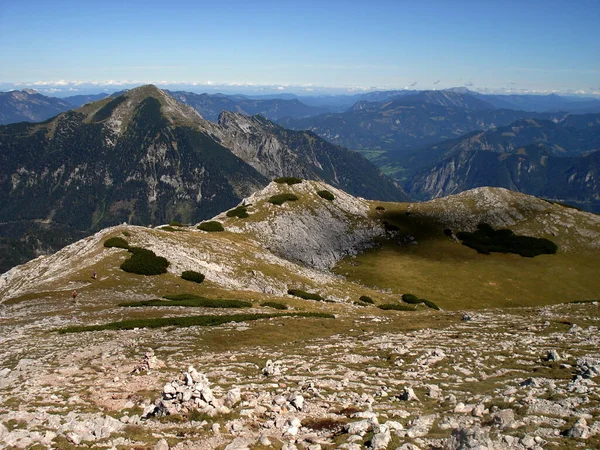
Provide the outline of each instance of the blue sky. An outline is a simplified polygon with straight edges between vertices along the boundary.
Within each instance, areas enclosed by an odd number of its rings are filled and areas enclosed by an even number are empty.
[[[398,88],[426,89],[466,86],[479,91],[570,92],[600,93],[600,0],[552,1],[491,1],[383,1],[379,0],[263,1],[109,1],[56,1],[0,0],[0,88],[11,84],[74,90],[86,85],[111,86],[147,82],[163,85],[196,83],[200,86],[237,84],[268,85],[290,90],[291,86],[338,87],[347,89]]]

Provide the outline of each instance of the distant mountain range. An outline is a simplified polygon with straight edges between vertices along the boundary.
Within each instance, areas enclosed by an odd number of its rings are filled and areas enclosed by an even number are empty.
[[[481,186],[498,186],[546,198],[568,202],[592,211],[600,212],[600,114],[570,115],[560,121],[526,119],[517,121],[505,127],[471,133],[457,139],[447,141],[415,153],[405,163],[411,174],[405,185],[408,192],[416,198],[425,199],[440,197]]]
[[[0,124],[6,124],[24,121],[37,122],[45,120],[74,107],[66,100],[57,98],[44,96],[33,90],[26,89],[21,91],[0,92]]]
[[[86,232],[123,222],[145,225],[167,223],[173,220],[191,224],[234,206],[244,197],[267,184],[275,176],[296,176],[325,181],[354,195],[381,200],[403,200],[407,198],[399,187],[381,174],[377,168],[359,155],[329,143],[310,132],[285,130],[261,117],[246,117],[240,114],[224,113],[217,124],[205,120],[192,108],[179,102],[154,86],[145,86],[124,92],[121,96],[107,98],[61,114],[43,123],[20,123],[0,127],[0,190],[3,200],[0,204],[0,251],[3,255],[1,270],[6,270],[12,264],[53,249],[56,243],[64,244]]]
[[[398,97],[382,102],[360,102],[344,113],[326,114],[304,119],[287,118],[277,121],[284,127],[294,129],[307,129],[330,141],[348,148],[370,153],[377,152],[384,153],[386,162],[395,161],[412,151],[430,146],[447,139],[451,139],[476,130],[483,130],[506,125],[519,119],[532,118],[543,119],[562,118],[567,114],[536,113],[506,109],[497,109],[483,100],[468,93],[464,94],[450,91],[426,91],[411,95]]]
[[[276,120],[285,117],[293,117],[298,118],[314,116],[327,111],[327,108],[315,106],[309,106],[301,102],[297,99],[253,99],[243,96],[233,96],[217,94],[213,95],[207,94],[197,94],[189,92],[177,92],[165,91],[175,99],[192,107],[201,114],[202,117],[211,121],[216,121],[222,111],[238,112],[247,115],[252,115],[259,114],[271,120]]]

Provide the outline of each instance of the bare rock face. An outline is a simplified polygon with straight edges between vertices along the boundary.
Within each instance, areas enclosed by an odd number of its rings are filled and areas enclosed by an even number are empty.
[[[245,222],[237,231],[241,233],[251,232],[261,242],[274,253],[288,260],[295,261],[316,269],[328,269],[344,257],[355,254],[372,245],[375,237],[385,235],[384,227],[368,218],[369,204],[363,199],[357,198],[323,183],[305,181],[290,187],[272,183],[265,189],[244,200],[244,204],[253,205],[261,203],[263,209],[267,211],[267,218],[258,222]],[[265,202],[272,196],[283,192],[292,192],[299,198],[298,202],[287,202],[280,206]],[[331,202],[316,195],[318,190],[329,190],[336,198]]]

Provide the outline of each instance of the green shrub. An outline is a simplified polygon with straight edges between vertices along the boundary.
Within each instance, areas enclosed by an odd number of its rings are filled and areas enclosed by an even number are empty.
[[[330,201],[333,201],[335,198],[334,194],[329,191],[325,190],[321,190],[317,192],[318,195],[323,198]]]
[[[414,295],[412,294],[407,293],[402,295],[402,300],[406,303],[415,305],[419,304],[423,304],[427,306],[429,308],[437,310],[441,309],[433,302],[429,300],[425,299],[420,299]]]
[[[268,201],[273,204],[277,205],[281,205],[287,201],[297,201],[298,199],[299,198],[295,195],[290,193],[282,193],[284,194],[279,194],[271,196]]]
[[[294,296],[304,299],[309,300],[324,301],[323,296],[322,298],[319,294],[309,293],[305,291],[298,289],[289,289],[287,294]]]
[[[185,225],[177,221],[173,221],[169,222],[170,227],[171,226],[178,227],[184,227]]]
[[[371,297],[367,296],[361,296],[359,299],[361,302],[373,304],[375,303]]]
[[[269,302],[264,302],[259,305],[263,307],[268,307],[280,310],[284,310],[288,309],[287,305],[281,303],[273,302]]]
[[[217,326],[225,323],[236,322],[243,322],[264,319],[288,317],[327,318],[334,319],[333,314],[304,312],[306,313],[253,314],[219,315],[209,315],[177,317],[146,319],[134,319],[98,325],[86,326],[75,326],[63,328],[55,330],[61,334],[81,332],[109,330],[128,330],[139,328],[181,327],[200,326]]]
[[[197,228],[203,231],[212,232],[220,232],[224,231],[224,229],[221,223],[217,221],[208,221],[201,223]]]
[[[277,205],[281,205],[287,201],[297,201],[298,197],[294,194],[290,193],[282,193],[284,194],[279,194],[271,196],[268,201],[273,204]]]
[[[228,211],[226,214],[227,217],[246,218],[250,216],[247,212],[246,206],[239,206],[234,209]]]
[[[407,305],[397,304],[393,304],[389,303],[391,304],[382,304],[377,307],[383,310],[388,310],[407,311],[415,311],[415,308]]]
[[[134,302],[122,303],[118,306],[127,307],[162,306],[174,306],[195,307],[218,308],[247,308],[252,306],[252,303],[244,301],[238,300],[214,299],[206,298],[190,294],[182,294],[163,297],[168,300],[157,299]]]
[[[111,237],[104,242],[104,247],[111,248],[116,248],[129,249],[129,245],[127,241],[124,239],[120,237]]]
[[[164,273],[166,273],[169,263],[166,258],[157,256],[153,251],[137,247],[131,247],[127,250],[132,253],[132,256],[121,264],[120,268],[126,272],[144,275],[158,275]]]
[[[385,211],[385,207],[384,207],[380,205],[379,205],[375,208],[377,212],[378,211]]]
[[[126,230],[122,232],[123,235],[127,237],[128,237],[130,236],[130,232]]]
[[[185,280],[192,281],[197,283],[201,283],[204,281],[205,277],[204,275],[198,272],[194,271],[183,271],[181,275],[181,278]]]
[[[547,239],[515,235],[511,230],[507,229],[496,230],[488,224],[483,223],[478,225],[478,230],[474,232],[461,232],[457,233],[458,239],[462,240],[464,245],[474,249],[479,253],[484,254],[489,254],[492,252],[513,253],[518,254],[524,257],[534,257],[541,254],[555,254],[559,247],[553,242]]]
[[[301,183],[302,181],[301,179],[294,177],[279,177],[274,180],[276,183],[292,185]]]
[[[440,309],[434,302],[424,299],[421,299],[421,302],[431,309],[437,310],[441,310]]]
[[[412,294],[407,293],[402,295],[402,300],[406,303],[412,304],[416,304],[421,303],[421,299],[420,301],[416,296]]]

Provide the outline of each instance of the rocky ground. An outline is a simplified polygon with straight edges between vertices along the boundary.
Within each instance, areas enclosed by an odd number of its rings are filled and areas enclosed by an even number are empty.
[[[259,344],[245,341],[249,333],[267,333],[278,327],[291,333],[309,327],[311,319],[285,318],[207,328],[111,331],[62,335],[48,330],[54,320],[29,322],[22,314],[23,305],[8,305],[1,308],[0,411],[0,440],[5,448],[209,449],[442,449],[600,449],[600,318],[598,302],[535,308],[454,313],[444,312],[399,312],[383,315],[371,307],[323,320],[336,322],[336,334]],[[406,320],[420,322],[426,314],[425,326],[406,327]]]

